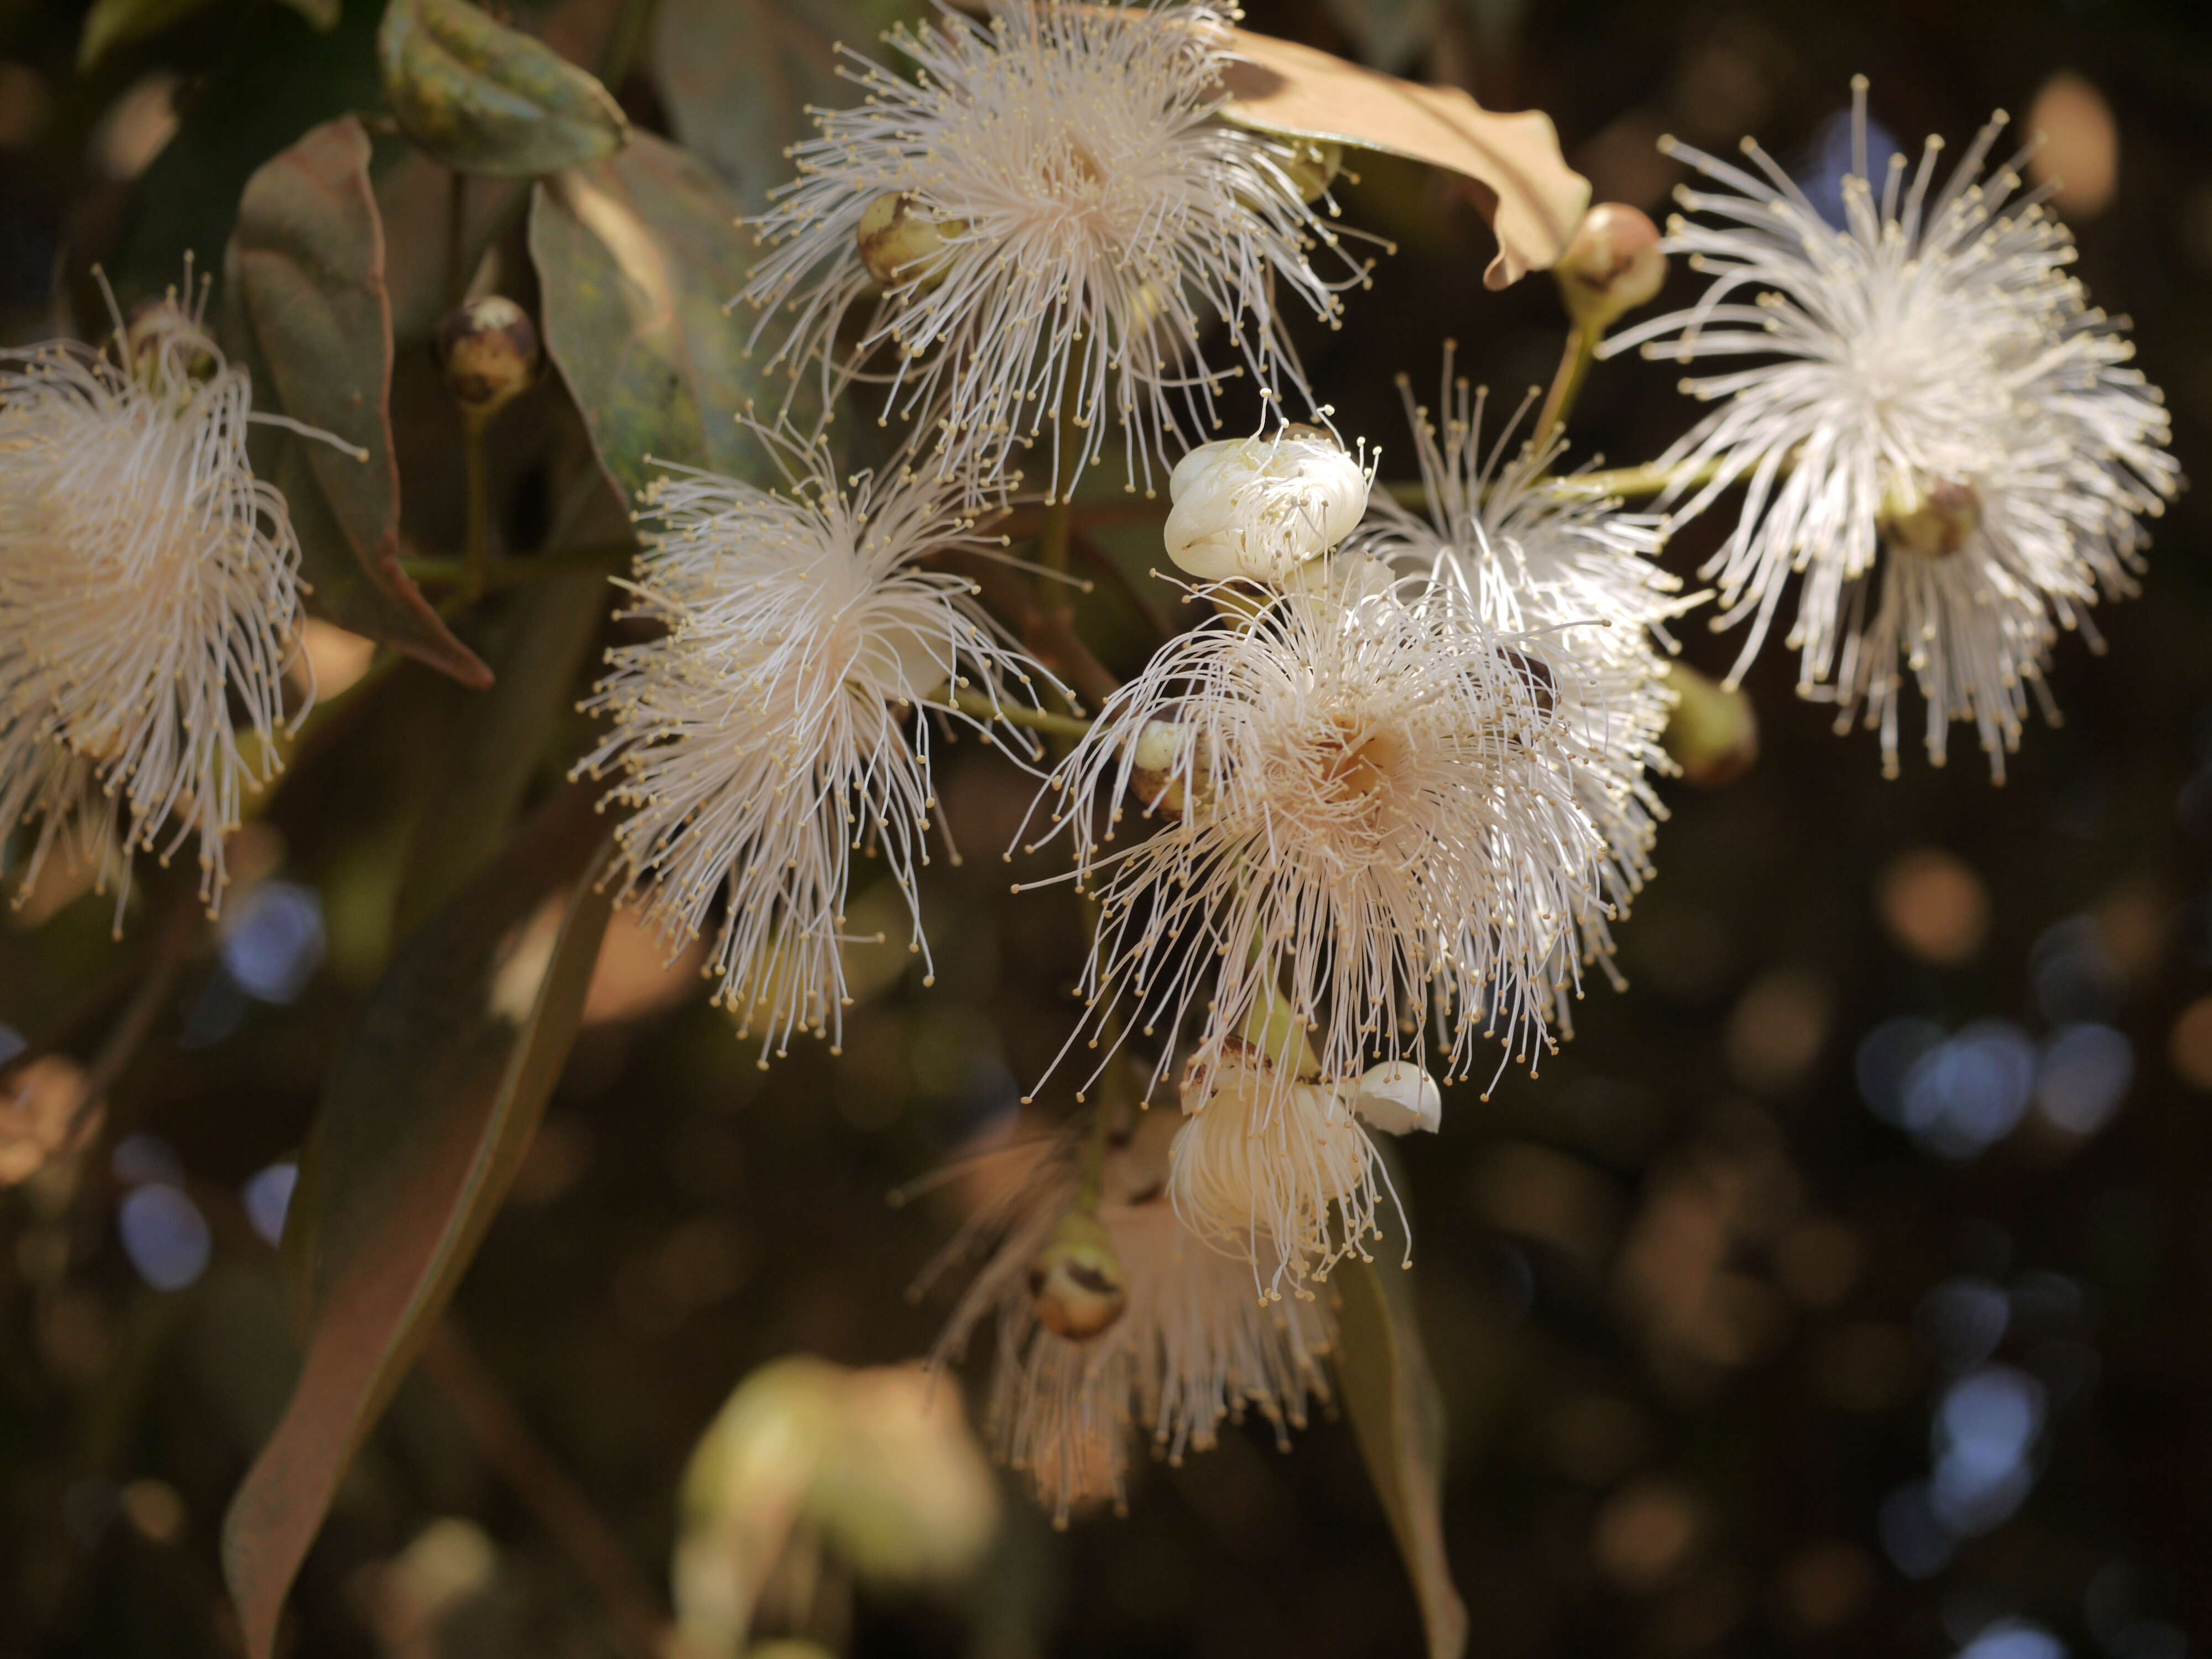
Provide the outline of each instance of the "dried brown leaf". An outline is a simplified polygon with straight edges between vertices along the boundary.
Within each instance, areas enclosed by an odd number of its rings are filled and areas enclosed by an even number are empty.
[[[1409,82],[1300,44],[1232,28],[1229,47],[1236,57],[1223,76],[1228,118],[1256,129],[1383,151],[1447,169],[1483,185],[1499,251],[1485,274],[1487,287],[1503,289],[1530,270],[1549,268],[1565,250],[1589,203],[1590,184],[1565,164],[1552,119],[1540,112],[1503,113],[1485,110],[1463,89]]]

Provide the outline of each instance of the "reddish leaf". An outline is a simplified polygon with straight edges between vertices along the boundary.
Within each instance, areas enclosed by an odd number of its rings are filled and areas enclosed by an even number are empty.
[[[489,684],[489,671],[451,634],[398,563],[399,487],[388,411],[393,350],[382,228],[368,179],[369,141],[358,118],[349,115],[315,128],[254,173],[246,187],[226,261],[226,295],[261,404],[369,452],[366,462],[325,443],[270,431],[256,451],[274,456],[264,471],[286,495],[301,539],[312,610],[347,629],[394,646],[475,687]]]
[[[283,1601],[354,1454],[427,1340],[510,1184],[574,1039],[590,976],[613,901],[595,884],[604,833],[592,789],[571,786],[540,810],[502,858],[433,918],[400,950],[332,1069],[283,1241],[285,1261],[305,1322],[305,1363],[283,1419],[246,1475],[225,1518],[222,1559],[252,1659],[270,1659]],[[556,928],[545,904],[565,889],[571,896]]]

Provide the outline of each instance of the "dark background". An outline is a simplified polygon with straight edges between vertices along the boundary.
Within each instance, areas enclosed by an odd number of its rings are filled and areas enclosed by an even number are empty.
[[[1619,933],[1630,991],[1594,990],[1559,1057],[1448,1103],[1442,1135],[1405,1149],[1425,1334],[1451,1412],[1447,1528],[1479,1654],[1507,1656],[1767,1651],[2176,1659],[2212,1637],[2212,659],[2203,500],[2186,493],[2156,530],[2143,598],[2100,610],[2108,651],[2064,640],[2051,677],[2067,721],[2031,727],[2001,789],[1964,732],[1939,772],[1908,742],[1902,779],[1883,782],[1872,736],[1834,737],[1776,641],[1752,676],[1762,752],[1748,775],[1717,791],[1670,784],[1656,881]],[[930,872],[938,987],[897,981],[854,1014],[842,1063],[809,1044],[764,1075],[691,988],[587,1029],[520,1184],[459,1295],[459,1316],[513,1409],[658,1583],[665,1576],[683,1460],[715,1407],[752,1366],[794,1350],[868,1364],[925,1352],[947,1304],[905,1293],[957,1215],[884,1197],[1003,1117],[1062,1038],[1080,926],[1054,898],[1010,899],[998,859],[1026,793],[988,755],[962,750],[945,783],[950,823],[975,859]],[[233,1651],[214,1549],[223,1504],[283,1399],[288,1361],[272,1267],[239,1195],[302,1139],[323,1068],[388,945],[382,920],[449,692],[420,675],[263,836],[261,865],[295,886],[270,951],[321,964],[286,1006],[240,989],[251,946],[204,964],[115,1099],[100,1146],[0,1200],[0,1653],[129,1656]],[[1856,71],[1908,153],[1931,131],[1960,145],[1997,106],[2024,117],[2062,71],[2094,89],[2060,171],[2091,176],[2100,131],[2118,143],[2111,198],[2071,212],[2092,293],[2134,320],[2142,366],[2168,395],[2182,464],[2201,476],[2212,392],[2212,29],[2194,4],[1340,3],[1256,6],[1249,23],[1548,112],[1597,193],[1661,215],[1678,172],[1651,147],[1663,131],[1723,153],[1749,131],[1802,177],[1818,173]],[[1128,1519],[1084,1519],[1063,1539],[1018,1502],[982,1586],[934,1600],[862,1594],[854,1653],[1347,1655],[1418,1652],[1415,1607],[1347,1431],[1322,1422],[1285,1459],[1255,1432],[1176,1470],[1143,1470]],[[82,7],[13,0],[0,8],[0,324],[14,341],[52,334],[94,258],[132,278],[166,270],[200,225],[194,204],[331,112],[374,99],[372,0],[320,38],[268,0],[218,6],[72,76]],[[300,1654],[594,1655],[609,1651],[591,1594],[431,1387],[416,1382],[364,1455],[295,1596]],[[1547,277],[1492,295],[1480,216],[1418,169],[1363,158],[1345,216],[1401,244],[1306,363],[1344,430],[1382,441],[1386,477],[1411,471],[1392,375],[1432,386],[1443,339],[1510,402],[1551,374],[1561,324]],[[100,900],[0,933],[0,1019],[34,1030],[111,952]],[[1616,465],[1656,455],[1691,417],[1664,365],[1601,368],[1575,431]],[[174,1240],[125,1247],[118,1210],[151,1179],[185,1191],[211,1231],[210,1260],[184,1288],[150,1286]],[[493,1565],[438,1617],[410,1615],[404,1553],[437,1517],[480,1527]],[[1124,671],[1144,649],[1134,616],[1102,597],[1085,627]],[[668,120],[647,53],[619,90],[641,123]],[[1718,675],[1737,643],[1691,622],[1687,659]],[[195,151],[147,159],[172,104]],[[1687,575],[1718,534],[1684,530],[1668,562]],[[583,747],[580,721],[545,759],[551,778]],[[513,420],[560,429],[550,391]]]

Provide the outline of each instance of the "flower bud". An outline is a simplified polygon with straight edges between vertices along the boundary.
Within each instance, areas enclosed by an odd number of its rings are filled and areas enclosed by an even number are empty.
[[[1611,202],[1591,208],[1553,270],[1567,308],[1577,325],[1599,330],[1653,299],[1664,283],[1668,263],[1660,246],[1660,232],[1649,216],[1633,207]]]
[[[1139,733],[1131,755],[1130,792],[1141,805],[1174,821],[1182,818],[1190,805],[1187,783],[1198,757],[1193,751],[1200,734],[1197,727],[1170,720],[1149,720]]]
[[[910,192],[890,192],[875,198],[864,211],[856,228],[856,242],[863,265],[881,289],[905,288],[916,292],[925,292],[942,281],[947,269],[944,255],[953,240],[968,230],[964,220],[935,218]]]
[[[1880,516],[1881,528],[1888,544],[1895,549],[1934,561],[1957,553],[1978,528],[1981,518],[1979,494],[1971,483],[1936,483],[1922,489],[1916,481],[1908,481],[1892,489],[1886,498]]]
[[[1749,697],[1739,689],[1726,688],[1680,662],[1668,665],[1666,678],[1677,702],[1661,738],[1664,748],[1690,784],[1703,787],[1718,787],[1736,780],[1755,763],[1759,750],[1758,721]]]
[[[1370,475],[1330,434],[1311,426],[1287,425],[1270,436],[1212,442],[1190,451],[1174,468],[1168,484],[1173,505],[1164,532],[1165,550],[1176,566],[1196,577],[1216,580],[1238,577],[1278,582],[1300,565],[1327,552],[1356,528],[1365,511]]]
[[[1085,1340],[1109,1328],[1121,1316],[1127,1300],[1126,1275],[1109,1231],[1095,1212],[1073,1210],[1063,1218],[1030,1267],[1030,1283],[1039,1322],[1054,1334],[1071,1340]]]
[[[134,376],[141,384],[156,391],[176,391],[181,388],[161,382],[179,374],[195,382],[205,381],[216,368],[214,343],[203,324],[191,314],[173,292],[162,298],[136,306],[125,325],[122,346]]]
[[[437,337],[437,353],[447,388],[466,412],[479,418],[495,413],[534,383],[541,357],[537,331],[529,318],[514,301],[494,295],[455,307],[441,321]]]
[[[1416,1129],[1435,1133],[1441,1123],[1441,1094],[1437,1085],[1419,1066],[1409,1061],[1384,1062],[1368,1070],[1357,1081],[1352,1103],[1354,1112],[1373,1127],[1392,1134],[1402,1134]]]

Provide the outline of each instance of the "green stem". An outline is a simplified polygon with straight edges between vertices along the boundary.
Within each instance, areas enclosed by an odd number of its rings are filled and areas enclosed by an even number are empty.
[[[1577,325],[1568,338],[1560,363],[1537,421],[1533,441],[1535,450],[1540,453],[1567,420],[1586,380],[1601,337],[1601,329],[1587,324]]]
[[[654,7],[654,0],[625,0],[602,55],[599,77],[611,93],[618,94],[647,37]]]
[[[1711,483],[1718,472],[1717,463],[1710,461],[1693,468],[1677,470],[1650,465],[1589,471],[1556,477],[1547,481],[1547,487],[1559,493],[1577,496],[1601,496],[1627,500],[1656,496],[1671,489],[1691,489]]]
[[[489,591],[492,550],[485,434],[489,417],[466,409],[462,415],[466,495],[465,542],[465,587],[466,597],[472,601]]]
[[[963,690],[955,692],[952,704],[961,711],[981,720],[998,720],[1011,725],[1069,738],[1080,738],[1091,731],[1091,720],[1007,702],[996,702],[978,692]]]
[[[1096,1214],[1103,1195],[1103,1167],[1111,1121],[1118,1103],[1110,1098],[1101,1098],[1094,1106],[1079,1186],[1073,1208],[1085,1214]],[[1117,1052],[1109,1062],[1109,1066],[1120,1065],[1121,1058]],[[1101,1035],[1103,1042],[1116,1034],[1109,1032]]]
[[[1674,470],[1650,465],[1554,476],[1541,482],[1541,487],[1563,495],[1632,500],[1656,496],[1670,488],[1695,489],[1711,482],[1717,474],[1717,463],[1708,462],[1693,468]],[[1376,486],[1378,490],[1407,507],[1425,510],[1429,502],[1425,486],[1419,482],[1396,482]]]

